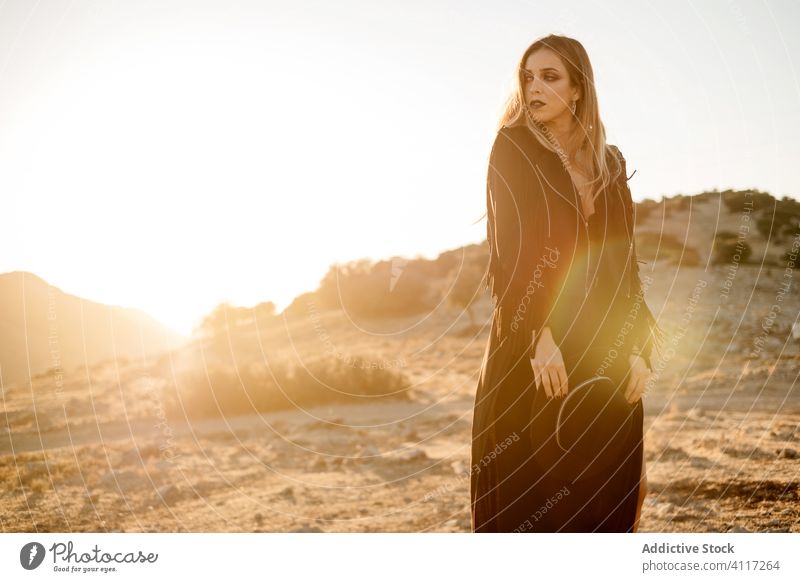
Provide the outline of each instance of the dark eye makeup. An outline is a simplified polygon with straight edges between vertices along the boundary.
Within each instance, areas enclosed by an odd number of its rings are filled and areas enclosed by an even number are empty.
[[[551,82],[556,81],[559,77],[556,75],[551,74],[547,74],[543,77],[546,81]],[[533,75],[529,74],[531,73],[524,72],[523,75],[525,82],[529,82],[533,80]]]

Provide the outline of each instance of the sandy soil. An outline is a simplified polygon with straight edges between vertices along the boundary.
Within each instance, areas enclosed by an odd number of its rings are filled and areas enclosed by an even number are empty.
[[[55,397],[40,385],[34,411],[22,388],[3,392],[5,424],[0,425],[0,527],[4,531],[232,531],[465,532],[470,530],[468,467],[474,389],[488,333],[486,327],[470,334],[465,315],[443,310],[424,319],[384,322],[391,332],[378,338],[374,332],[354,331],[342,315],[326,314],[324,322],[331,337],[351,351],[367,346],[382,358],[402,358],[404,372],[414,383],[408,399],[380,399],[363,405],[314,407],[185,424],[166,420],[135,390],[136,368],[133,364],[94,369],[91,383],[76,381]],[[710,275],[698,269],[685,269],[647,295],[658,312],[675,351],[664,356],[655,389],[645,396],[645,445],[650,491],[642,512],[641,531],[800,531],[800,400],[796,386],[800,349],[786,342],[788,326],[799,311],[796,293],[782,302],[783,309],[762,338],[764,318],[779,280],[763,280],[758,302],[745,284],[723,300],[719,292],[726,273]],[[297,334],[307,342],[319,341],[306,322],[296,322]],[[490,307],[486,299],[477,308],[478,321],[485,322]],[[700,279],[706,281],[695,303],[688,300]],[[121,392],[127,407],[112,404]],[[750,358],[753,345],[766,347]]]

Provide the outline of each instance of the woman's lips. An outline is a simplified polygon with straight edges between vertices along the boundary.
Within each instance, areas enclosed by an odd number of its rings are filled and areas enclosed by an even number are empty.
[[[530,102],[530,106],[535,109],[539,108],[544,106],[546,104],[543,102],[538,100],[534,100]]]

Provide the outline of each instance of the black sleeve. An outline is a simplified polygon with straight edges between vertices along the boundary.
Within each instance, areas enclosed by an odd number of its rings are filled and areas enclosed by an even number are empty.
[[[539,175],[534,162],[519,141],[504,128],[497,135],[491,152],[487,183],[487,236],[490,249],[489,284],[495,303],[499,339],[508,338],[521,349],[531,349],[532,332],[538,332],[546,326],[552,303],[552,291],[548,274],[552,268],[534,268],[537,263],[544,264],[552,253],[548,248],[549,238],[546,201]]]
[[[648,366],[652,371],[653,348],[660,346],[664,335],[646,302],[639,272],[639,262],[637,257],[634,233],[635,217],[635,210],[628,182],[626,163],[624,156],[616,147],[611,146],[621,165],[621,174],[618,178],[622,186],[622,192],[627,214],[630,220],[631,252],[630,264],[631,289],[630,298],[632,302],[638,303],[638,308],[632,307],[637,314],[634,328],[631,335],[632,346],[640,351]]]

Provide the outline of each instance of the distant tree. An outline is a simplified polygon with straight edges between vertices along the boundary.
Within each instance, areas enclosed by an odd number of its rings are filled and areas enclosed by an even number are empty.
[[[264,302],[253,308],[233,306],[228,302],[223,302],[204,318],[193,332],[203,337],[212,337],[244,326],[253,324],[260,313],[263,317],[274,316],[275,307],[272,302]]]
[[[270,301],[262,302],[258,304],[253,308],[254,312],[257,317],[274,317],[275,315],[276,307],[274,303]]]
[[[650,199],[634,204],[635,212],[635,223],[638,225],[646,221],[648,218],[659,205],[655,202]]]
[[[459,267],[454,268],[447,277],[448,286],[445,290],[445,299],[448,305],[467,311],[471,326],[475,326],[475,319],[473,309],[474,303],[484,295],[486,280],[486,266],[475,262],[471,262]]]
[[[747,210],[756,211],[774,207],[775,202],[775,198],[768,193],[755,190],[742,190],[740,191],[726,190],[721,193],[723,202],[731,213],[739,213]]]
[[[785,252],[780,257],[779,265],[783,267],[792,265],[791,266],[796,269],[800,264],[800,252],[798,252],[798,249],[792,247],[792,243],[790,241]]]
[[[422,312],[433,307],[437,298],[434,284],[437,280],[435,262],[424,259],[406,259],[399,256],[392,259],[375,263],[365,259],[333,266],[323,278],[317,291],[321,307],[343,309],[353,314],[367,317],[400,316],[413,314]]]
[[[202,322],[193,332],[205,337],[209,337],[214,336],[228,328],[230,324],[229,313],[233,308],[229,303],[225,302],[218,305],[213,311],[203,318]]]
[[[756,227],[758,231],[765,240],[771,236],[774,243],[781,243],[785,238],[795,236],[800,230],[800,210],[795,203],[781,201],[777,203],[773,212],[766,210],[756,221]]]
[[[678,195],[675,202],[677,210],[681,211],[685,210],[689,210],[692,200],[692,196]]]
[[[281,312],[281,315],[292,318],[297,318],[308,317],[312,308],[313,307],[322,308],[321,303],[316,292],[305,292],[295,297],[293,301]]]
[[[733,233],[725,231],[717,234],[713,242],[712,255],[712,264],[728,264],[735,261],[739,263],[746,263],[752,252],[752,247],[745,241],[740,241],[737,235]]]
[[[252,310],[253,316],[258,325],[264,325],[269,323],[276,319],[276,307],[274,303],[270,301],[258,303]]]
[[[456,249],[443,252],[433,261],[436,269],[436,276],[444,279],[449,277],[452,269],[469,262],[475,262],[483,265],[487,264],[489,255],[488,250],[488,243],[484,240],[482,243],[463,246]]]

